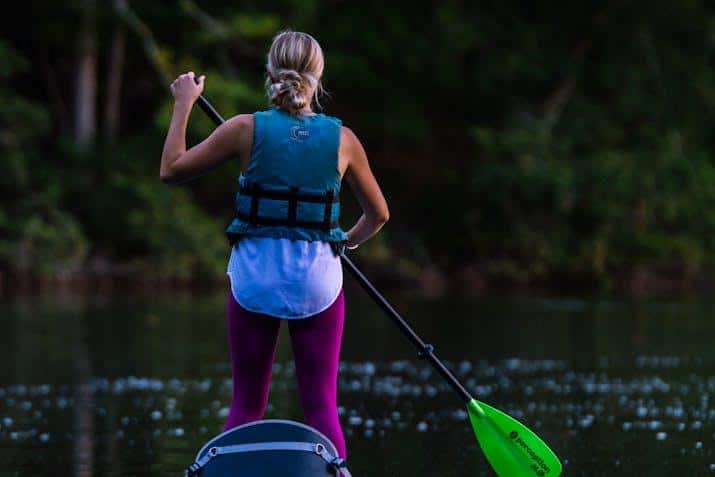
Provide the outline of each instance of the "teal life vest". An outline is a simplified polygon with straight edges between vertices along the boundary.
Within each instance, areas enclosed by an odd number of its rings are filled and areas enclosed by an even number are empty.
[[[238,178],[239,189],[235,199],[236,216],[227,228],[226,233],[232,245],[242,236],[257,236],[331,242],[344,242],[348,236],[339,226],[340,205],[339,200],[341,176],[338,167],[338,151],[342,123],[339,119],[321,114],[306,116],[293,116],[275,107],[269,110],[253,113],[254,128],[251,158],[245,171]]]

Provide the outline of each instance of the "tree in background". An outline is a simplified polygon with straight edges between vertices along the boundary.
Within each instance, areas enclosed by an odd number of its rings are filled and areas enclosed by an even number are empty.
[[[190,69],[207,75],[207,94],[225,116],[266,107],[262,88],[264,55],[273,34],[285,27],[309,31],[321,41],[327,57],[326,83],[333,96],[326,112],[342,117],[364,140],[393,212],[390,228],[363,248],[361,254],[406,265],[397,268],[409,273],[430,265],[456,276],[465,271],[488,282],[617,285],[652,276],[688,281],[713,271],[712,136],[708,123],[715,101],[712,53],[715,43],[715,12],[708,2],[580,2],[557,8],[530,3],[486,5],[458,1],[434,3],[381,2],[253,1],[101,2],[86,0],[70,7],[47,0],[32,3],[33,30],[28,34],[14,18],[4,18],[3,56],[16,59],[3,77],[2,99],[22,105],[20,112],[0,111],[14,149],[6,157],[11,170],[2,184],[2,270],[36,270],[52,256],[47,274],[119,262],[155,277],[221,277],[227,251],[221,231],[231,216],[230,198],[235,190],[236,163],[185,188],[167,188],[157,182],[157,160],[171,105],[164,78]],[[214,126],[198,112],[191,118],[190,141],[203,139]],[[347,200],[346,224],[356,206]]]

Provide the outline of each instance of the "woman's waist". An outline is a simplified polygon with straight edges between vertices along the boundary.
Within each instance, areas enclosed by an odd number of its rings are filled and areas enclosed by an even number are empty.
[[[294,259],[303,259],[311,257],[318,258],[326,258],[337,259],[332,242],[317,240],[310,240],[294,238],[254,235],[242,235],[238,239],[232,246],[232,253],[236,253],[240,255],[260,255],[266,258],[271,258],[287,260]]]
[[[342,271],[339,259],[335,254],[331,244],[324,242],[312,242],[300,240],[281,239],[262,237],[243,237],[233,246],[228,267],[229,272],[236,272],[245,275],[249,274],[257,278],[278,279],[285,281],[300,282],[310,278],[329,278]]]

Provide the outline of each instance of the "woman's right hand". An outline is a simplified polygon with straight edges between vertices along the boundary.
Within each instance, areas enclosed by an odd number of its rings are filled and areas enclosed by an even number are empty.
[[[195,81],[195,76],[194,72],[190,71],[177,77],[170,86],[171,91],[177,103],[192,105],[203,92],[205,76],[203,75],[198,78],[198,82]]]

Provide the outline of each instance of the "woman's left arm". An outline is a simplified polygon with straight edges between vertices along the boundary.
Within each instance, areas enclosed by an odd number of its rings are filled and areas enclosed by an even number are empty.
[[[241,150],[241,140],[249,126],[252,126],[252,118],[248,115],[241,115],[233,117],[216,128],[207,139],[187,150],[185,137],[189,116],[193,105],[203,90],[204,76],[199,77],[198,85],[195,81],[193,71],[180,76],[171,84],[171,91],[175,98],[175,102],[171,121],[162,153],[160,171],[160,178],[164,182],[173,184],[183,182],[201,175],[237,155]]]

